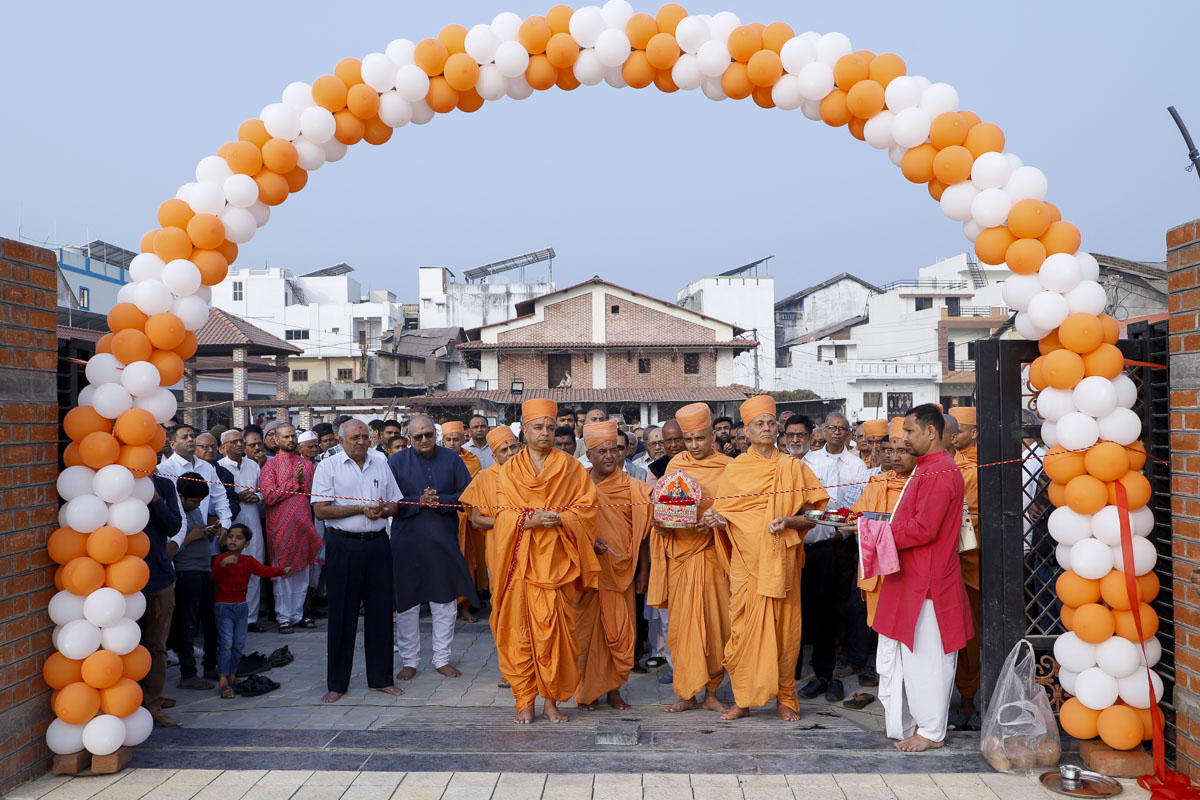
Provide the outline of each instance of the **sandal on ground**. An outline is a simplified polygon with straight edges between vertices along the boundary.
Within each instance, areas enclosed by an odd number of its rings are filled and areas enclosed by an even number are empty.
[[[652,657],[646,660],[645,665],[646,667],[654,669],[658,668],[666,664],[667,660],[661,657]]]
[[[196,690],[211,690],[216,686],[212,682],[198,677],[193,677],[189,679],[183,679],[177,684],[177,688],[181,689]]]
[[[294,656],[287,645],[273,651],[267,659],[269,666],[273,668],[283,667],[295,660]]]
[[[296,626],[307,629],[312,629],[316,627],[316,623],[312,618],[305,617],[300,620],[296,625]]]
[[[278,628],[278,633],[283,634],[294,634],[294,626],[287,624],[280,624]]]
[[[877,686],[879,683],[879,676],[875,668],[868,664],[858,675],[860,685],[865,686]]]
[[[875,701],[875,696],[868,693],[863,693],[855,692],[852,697],[843,703],[844,707],[855,710],[861,710]]]
[[[234,699],[235,695],[233,687],[229,685],[223,686],[220,691],[220,697],[223,699]]]
[[[280,684],[261,674],[252,676],[236,684],[234,688],[240,694],[244,696],[257,696],[280,688]]]

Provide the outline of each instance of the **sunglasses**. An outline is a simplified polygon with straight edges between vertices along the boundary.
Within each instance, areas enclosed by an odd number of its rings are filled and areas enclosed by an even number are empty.
[[[426,433],[414,433],[410,435],[413,440],[421,440],[429,438],[430,439],[435,438],[436,433],[432,432]]]

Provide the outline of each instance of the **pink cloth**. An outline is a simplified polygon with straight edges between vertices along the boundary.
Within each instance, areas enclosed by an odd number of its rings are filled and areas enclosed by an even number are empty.
[[[315,464],[302,456],[281,451],[264,465],[261,471],[259,484],[267,507],[265,534],[271,561],[278,567],[291,567],[299,572],[315,562],[322,546],[322,540],[316,532],[310,500]],[[293,476],[297,464],[302,468],[302,481],[295,481]]]
[[[889,522],[865,518],[859,518],[858,534],[861,560],[860,565],[860,579],[868,579],[873,577],[890,575],[899,571],[900,567],[899,558]]]

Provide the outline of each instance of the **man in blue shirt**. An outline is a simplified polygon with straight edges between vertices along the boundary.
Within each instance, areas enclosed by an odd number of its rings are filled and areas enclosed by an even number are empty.
[[[170,479],[156,475],[150,475],[156,493],[148,505],[150,516],[145,531],[150,543],[145,560],[149,569],[149,579],[142,591],[146,601],[146,610],[138,621],[142,631],[141,641],[151,654],[151,669],[140,682],[143,692],[143,704],[149,710],[160,727],[177,727],[181,723],[163,712],[163,693],[167,663],[167,638],[174,608],[175,573],[169,541],[180,529],[183,519],[180,503],[174,484]]]

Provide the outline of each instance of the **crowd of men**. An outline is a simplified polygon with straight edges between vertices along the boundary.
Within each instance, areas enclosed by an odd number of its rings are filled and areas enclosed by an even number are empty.
[[[163,691],[168,647],[179,653],[182,689],[232,691],[245,629],[262,631],[271,606],[280,634],[317,626],[314,618],[328,614],[327,703],[346,694],[361,611],[369,689],[394,695],[421,670],[418,616],[427,605],[432,618],[432,668],[448,678],[461,675],[451,662],[455,620],[487,610],[497,649],[502,686],[512,689],[518,723],[532,723],[538,697],[546,720],[566,720],[558,705],[572,698],[579,709],[629,708],[620,691],[632,673],[669,664],[662,677],[679,697],[666,711],[711,710],[732,721],[773,700],[781,720],[799,719],[799,698],[844,701],[844,679],[855,674],[861,687],[877,686],[889,734],[904,751],[939,748],[949,727],[977,727],[979,597],[978,550],[958,553],[963,524],[977,524],[974,409],[921,405],[902,417],[853,424],[836,412],[817,425],[806,416],[778,412],[765,394],[745,401],[736,420],[692,403],[663,424],[628,430],[624,418],[593,409],[561,409],[545,398],[525,401],[520,426],[491,426],[483,415],[437,423],[428,416],[365,422],[345,416],[302,432],[286,421],[203,432],[183,423],[170,428],[151,506],[151,575],[142,632],[154,664],[143,684],[146,704],[161,725],[172,725]],[[902,570],[885,578],[860,579],[858,538],[853,525],[821,524],[815,512],[841,510],[889,515]],[[683,528],[658,524],[653,513],[655,484],[679,471],[701,487],[696,521]],[[802,642],[812,644],[812,678],[800,687]],[[732,707],[716,697],[727,674],[732,685]],[[845,704],[862,709],[875,698],[858,692]],[[199,636],[205,642],[200,666],[191,645]],[[956,683],[962,702],[951,712],[949,703]],[[240,582],[223,584],[232,568]]]

